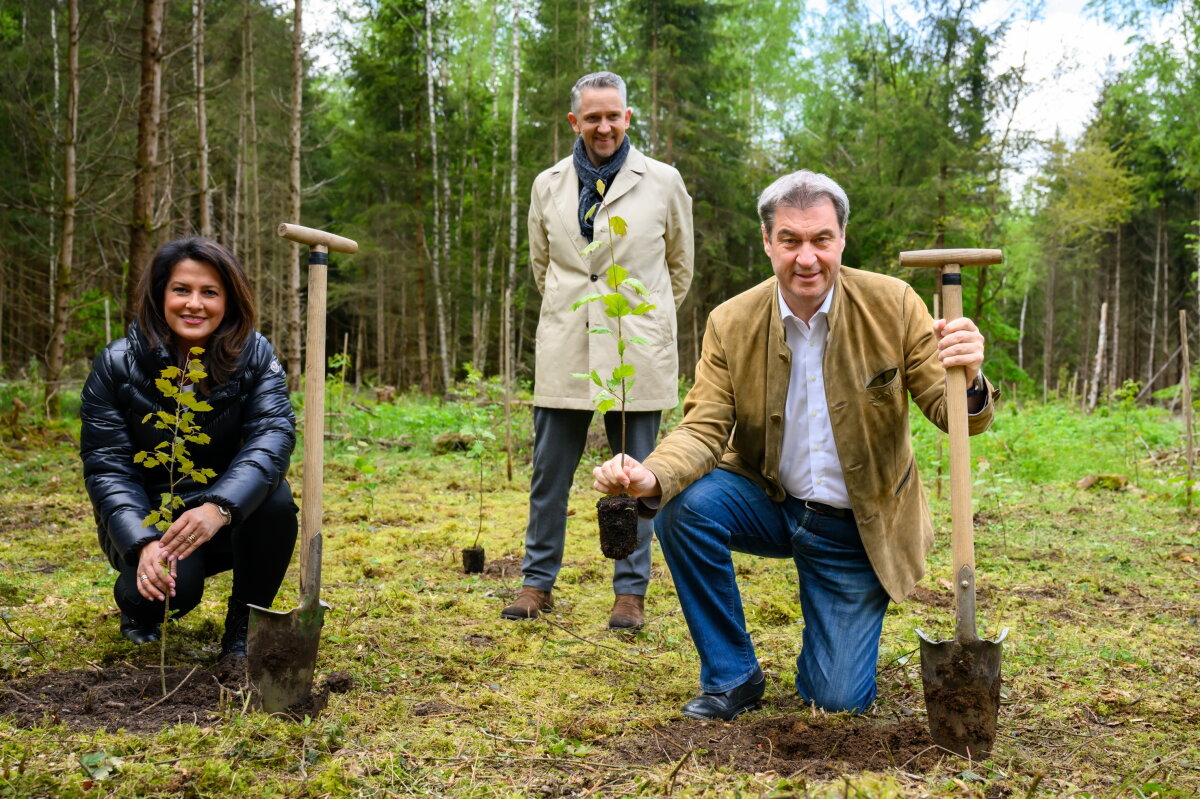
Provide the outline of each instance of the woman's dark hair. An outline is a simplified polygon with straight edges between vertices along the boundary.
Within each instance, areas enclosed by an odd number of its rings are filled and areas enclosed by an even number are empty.
[[[252,289],[241,264],[235,255],[219,243],[203,237],[189,237],[168,242],[157,250],[148,269],[144,270],[136,289],[137,303],[136,318],[140,329],[152,345],[162,344],[178,356],[172,334],[165,317],[164,302],[166,290],[175,266],[182,261],[189,259],[208,265],[217,271],[226,292],[226,305],[223,319],[205,347],[203,359],[211,382],[222,385],[232,375],[241,354],[255,331],[255,307]]]

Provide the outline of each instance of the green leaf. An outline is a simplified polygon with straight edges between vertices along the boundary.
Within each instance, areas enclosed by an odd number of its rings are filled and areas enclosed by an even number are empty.
[[[155,380],[155,384],[159,391],[166,397],[174,397],[180,393],[179,388],[167,380],[160,378]]]
[[[142,424],[146,424],[153,416],[153,412],[152,412],[145,415],[142,420]]]
[[[612,330],[606,327],[598,326],[599,327],[590,328],[588,332],[591,334],[612,334]]]
[[[198,401],[193,392],[182,392],[176,399],[179,404],[190,409],[195,409],[195,408]]]
[[[599,239],[595,239],[579,251],[581,256],[586,256],[603,246],[604,242]]]
[[[592,205],[586,213],[584,219],[585,222],[592,217],[600,207],[600,203],[597,203]]]
[[[642,315],[651,310],[655,309],[655,305],[648,303],[642,303],[632,309],[631,313],[634,315]]]
[[[621,236],[625,236],[627,232],[627,225],[625,220],[619,216],[611,216],[610,220],[613,232],[617,235]]]
[[[163,441],[156,445],[155,449],[160,450],[167,447],[172,443],[169,441]]]
[[[161,370],[160,375],[163,379],[172,380],[177,379],[182,374],[182,370],[177,366],[172,365]]]
[[[598,403],[597,404],[597,410],[602,414],[606,413],[618,405],[618,401],[614,398],[610,398]]]
[[[614,379],[622,379],[632,377],[635,373],[635,368],[633,364],[622,364],[613,369],[612,375]]]
[[[606,186],[605,182],[601,179],[597,179],[595,186],[599,194],[603,197],[606,190]]]
[[[204,401],[198,401],[195,406],[194,410],[201,412],[205,412],[212,411],[213,407],[208,403]]]
[[[210,443],[211,439],[209,435],[204,433],[189,435],[185,436],[187,441],[200,445],[204,445]]]
[[[176,495],[172,497],[171,509],[183,507],[187,504],[182,497]]]
[[[153,526],[161,532],[165,533],[168,528],[170,527],[170,523],[166,521],[160,521]]]
[[[176,423],[176,419],[175,415],[161,410],[157,412],[158,418],[164,423],[168,425],[173,425]]]
[[[614,263],[608,270],[606,274],[606,284],[615,290],[629,277],[629,272],[619,265]]]
[[[200,471],[206,476],[211,479],[216,477],[216,473],[213,469],[209,468],[205,468]]]
[[[192,355],[200,355],[205,352],[204,348],[200,347],[193,347],[188,351]]]
[[[587,296],[581,299],[576,301],[572,304],[571,309],[573,311],[586,304],[594,301],[602,299],[602,295],[595,293]]]
[[[593,383],[599,387],[603,388],[603,383],[597,371],[593,369],[590,373],[590,377]]]
[[[148,527],[152,525],[156,525],[161,519],[161,513],[157,510],[149,513],[143,520],[142,527]]]
[[[199,382],[207,377],[207,373],[201,370],[197,370],[193,369],[187,373],[188,380],[194,383],[198,383]]]
[[[202,471],[188,470],[189,476],[195,481],[202,484],[207,484],[208,478]]]
[[[643,283],[635,277],[630,276],[625,279],[624,284],[634,289],[635,293],[642,296],[649,296],[649,291]]]
[[[629,314],[632,309],[624,296],[618,293],[603,296],[603,300],[605,307],[605,312],[608,317],[615,318],[623,317]]]
[[[139,464],[143,462],[149,454],[148,452],[144,451],[140,451],[134,455],[133,460],[134,464]]]
[[[642,345],[647,346],[651,343],[643,337],[639,336],[632,336],[627,340],[631,343],[636,343]]]

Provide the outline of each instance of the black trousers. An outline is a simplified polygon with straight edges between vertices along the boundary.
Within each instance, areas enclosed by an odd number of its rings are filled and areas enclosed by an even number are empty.
[[[298,537],[298,509],[293,500],[290,487],[285,479],[264,501],[257,510],[238,525],[222,527],[215,536],[177,564],[176,595],[169,600],[173,618],[181,617],[197,606],[202,599],[205,579],[215,574],[233,569],[232,602],[270,607],[285,575]],[[152,624],[163,620],[163,602],[145,599],[137,590],[138,566],[123,564],[114,587],[114,597],[121,612],[142,624]]]

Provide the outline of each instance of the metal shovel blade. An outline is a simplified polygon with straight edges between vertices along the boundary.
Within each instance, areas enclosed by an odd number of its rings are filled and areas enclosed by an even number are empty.
[[[315,592],[301,595],[300,606],[290,611],[274,611],[252,605],[248,629],[247,669],[252,687],[256,692],[261,709],[269,713],[280,712],[309,699],[325,611],[330,607],[318,599]],[[311,557],[320,563],[321,539],[319,534],[310,539]]]
[[[979,640],[967,641],[953,639],[939,642],[931,640],[918,628],[924,694],[931,736],[936,744],[968,759],[981,760],[989,757],[995,741],[1000,698],[1002,642],[1008,631],[1004,629],[996,641]]]

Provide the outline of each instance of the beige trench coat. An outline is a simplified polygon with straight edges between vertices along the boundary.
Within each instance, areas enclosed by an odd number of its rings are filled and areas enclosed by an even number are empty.
[[[588,244],[580,233],[578,220],[579,184],[571,156],[539,174],[533,184],[528,223],[532,272],[542,297],[536,344],[534,404],[541,407],[592,410],[596,385],[571,375],[595,370],[606,379],[617,362],[615,336],[588,333],[594,327],[615,328],[615,320],[605,317],[602,302],[593,302],[572,311],[572,303],[593,293],[611,293],[602,276],[611,262],[607,245],[581,257],[580,251]],[[641,336],[649,344],[629,344],[625,359],[636,367],[636,377],[625,407],[633,411],[665,410],[678,404],[677,308],[683,301],[692,280],[694,247],[690,198],[677,169],[647,157],[631,146],[624,165],[605,194],[613,215],[624,218],[629,229],[624,237],[614,236],[616,262],[648,288],[654,311],[622,319],[624,337]],[[602,211],[595,221],[595,239],[608,241],[609,220]]]
[[[860,534],[878,580],[894,601],[900,602],[921,578],[934,535],[912,451],[908,409],[910,396],[928,419],[945,431],[944,370],[936,354],[936,338],[927,308],[906,283],[894,278],[845,267],[840,268],[829,316],[829,332],[823,359],[823,374],[834,439]],[[773,500],[782,501],[786,495],[778,476],[791,356],[779,311],[777,282],[774,277],[718,306],[710,315],[694,386],[684,401],[684,418],[645,461],[644,465],[658,477],[664,503],[716,466],[742,475],[760,484]],[[991,423],[998,394],[989,384],[990,402],[968,421],[971,435],[984,431]]]

